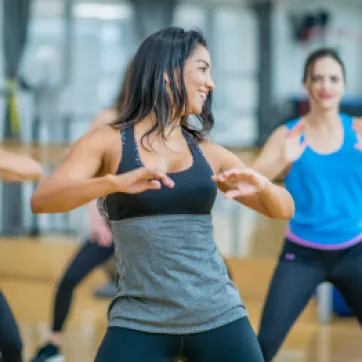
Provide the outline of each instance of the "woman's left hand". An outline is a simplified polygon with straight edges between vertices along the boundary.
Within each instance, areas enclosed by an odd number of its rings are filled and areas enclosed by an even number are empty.
[[[267,178],[255,171],[249,168],[244,169],[232,169],[221,173],[217,175],[212,176],[212,179],[217,182],[225,184],[227,187],[227,191],[225,191],[225,198],[232,199],[241,196],[245,196],[250,195],[256,193],[262,192],[266,186],[270,182]]]

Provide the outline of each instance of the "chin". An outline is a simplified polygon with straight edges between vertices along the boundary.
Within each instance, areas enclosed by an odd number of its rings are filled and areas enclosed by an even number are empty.
[[[193,105],[190,107],[190,111],[187,113],[190,115],[198,115],[202,113],[203,107],[201,106],[197,106]]]
[[[339,108],[339,106],[334,104],[325,104],[321,106],[322,109],[326,111],[338,110]]]
[[[339,104],[334,102],[324,101],[325,102],[321,101],[323,102],[319,102],[318,107],[323,110],[326,111],[334,110],[335,109],[339,109]]]

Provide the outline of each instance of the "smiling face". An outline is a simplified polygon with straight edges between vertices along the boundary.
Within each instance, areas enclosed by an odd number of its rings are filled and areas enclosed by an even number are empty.
[[[324,110],[338,109],[342,97],[344,92],[344,76],[342,67],[336,60],[328,56],[317,59],[308,69],[308,73],[304,85],[308,95],[312,107]]]
[[[211,77],[211,64],[210,55],[208,51],[205,47],[198,45],[190,57],[186,61],[184,69],[184,81],[187,94],[187,100],[188,106],[186,112],[188,114],[200,114],[210,91],[214,89],[215,85]]]

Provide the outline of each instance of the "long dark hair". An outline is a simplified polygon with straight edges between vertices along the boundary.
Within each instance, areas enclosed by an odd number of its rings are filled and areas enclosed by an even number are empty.
[[[346,74],[344,62],[342,60],[340,56],[336,50],[332,48],[320,48],[311,53],[308,57],[304,65],[303,82],[304,84],[307,80],[308,76],[317,60],[328,57],[334,60],[340,65],[342,69],[343,78],[345,81]]]
[[[147,137],[152,133],[156,132],[161,135],[162,139],[165,139],[165,129],[170,120],[177,118],[181,118],[181,127],[190,133],[199,143],[206,138],[214,124],[214,118],[211,111],[212,97],[212,92],[209,93],[200,115],[196,115],[202,127],[196,127],[191,125],[188,118],[184,113],[187,108],[187,94],[184,81],[184,67],[187,59],[191,56],[198,45],[207,48],[207,43],[201,32],[197,30],[186,31],[178,27],[169,27],[150,35],[141,45],[130,63],[125,77],[121,94],[121,105],[119,109],[119,119],[112,123],[116,129],[125,129],[139,122],[151,113],[155,113],[155,124],[142,138]],[[164,74],[167,74],[169,79],[168,85],[171,95],[167,91]]]
[[[120,90],[119,88],[119,93],[116,99],[113,104],[113,108],[115,108],[119,113],[123,108],[127,98],[126,95],[127,88],[126,85],[128,81],[129,77],[130,68],[132,63],[132,60],[130,60],[122,76],[122,80]]]

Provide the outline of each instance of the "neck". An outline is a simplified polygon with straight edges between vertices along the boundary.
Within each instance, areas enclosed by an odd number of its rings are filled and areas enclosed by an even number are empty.
[[[334,109],[328,110],[324,110],[314,109],[312,108],[308,114],[304,118],[306,123],[313,128],[318,129],[333,129],[339,126],[339,122],[340,120],[338,110]]]
[[[167,125],[166,126],[164,130],[164,135],[166,139],[176,139],[182,136],[181,119],[179,120],[175,120]],[[141,128],[143,134],[147,132],[153,128],[155,124],[155,117],[154,115],[150,115],[146,117],[139,123],[139,127]]]

